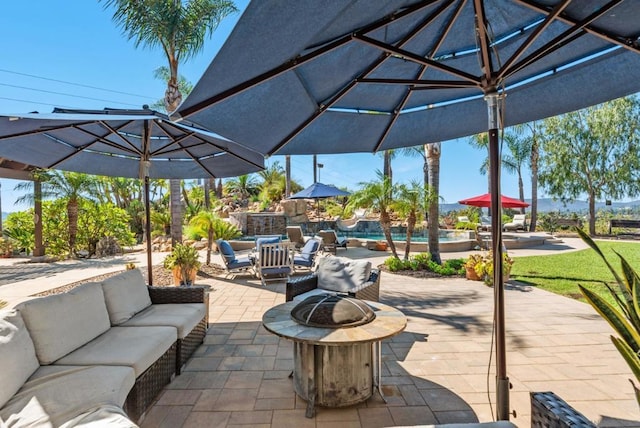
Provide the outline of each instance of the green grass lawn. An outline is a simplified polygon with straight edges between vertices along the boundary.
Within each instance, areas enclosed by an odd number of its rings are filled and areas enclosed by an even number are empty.
[[[605,282],[617,288],[614,278],[604,263],[594,250],[590,249],[573,252],[544,256],[515,257],[511,272],[511,278],[532,286],[562,295],[584,301],[578,288],[579,284],[598,293],[609,301],[613,301],[606,287]],[[636,271],[640,271],[640,243],[636,243],[609,241],[597,241],[598,245],[614,268],[621,275],[619,258],[613,251],[620,253]]]

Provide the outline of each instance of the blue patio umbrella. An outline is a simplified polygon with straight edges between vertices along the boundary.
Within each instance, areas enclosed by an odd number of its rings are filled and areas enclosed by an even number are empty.
[[[149,283],[153,284],[152,274],[149,196],[149,178],[214,178],[235,176],[264,170],[264,157],[257,152],[210,131],[187,122],[174,124],[166,115],[143,107],[143,110],[119,109],[89,110],[56,109],[51,114],[30,113],[9,115],[0,115],[0,157],[32,165],[39,168],[64,170],[104,176],[138,178],[144,181],[145,194],[147,257]]]
[[[301,191],[289,196],[289,199],[316,199],[333,197],[340,196],[349,196],[351,193],[341,190],[334,186],[316,182],[310,186]]]
[[[499,129],[568,112],[640,91],[640,0],[342,0],[286,0],[278,2],[252,1],[221,50],[175,115],[214,129],[265,154],[307,154],[369,152],[444,141],[488,131],[492,203],[492,245],[494,253],[494,284],[502,284],[502,258]],[[509,380],[506,373],[504,288],[495,286],[496,338],[497,419],[509,419]]]
[[[320,209],[318,199],[341,196],[349,196],[351,193],[341,190],[334,186],[316,182],[302,191],[298,192],[293,195],[289,196],[289,199],[316,199],[317,210],[318,214]]]

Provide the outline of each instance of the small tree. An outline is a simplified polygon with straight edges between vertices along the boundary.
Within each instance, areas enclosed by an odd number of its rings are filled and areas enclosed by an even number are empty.
[[[360,183],[361,189],[355,192],[350,196],[348,204],[351,208],[362,207],[368,207],[376,209],[380,212],[380,224],[388,244],[394,257],[398,259],[397,251],[391,235],[391,224],[390,211],[393,199],[393,187],[389,178],[384,176],[381,171],[377,171],[378,180],[364,183]]]
[[[640,168],[640,125],[638,119],[640,111],[638,100],[629,97],[616,100],[597,106],[544,120],[545,137],[542,143],[544,155],[541,159],[540,172],[540,181],[551,195],[565,201],[571,201],[583,195],[587,195],[589,207],[589,233],[594,236],[596,219],[595,202],[605,197],[615,199],[625,196],[635,196],[640,194],[640,176],[636,173]]]

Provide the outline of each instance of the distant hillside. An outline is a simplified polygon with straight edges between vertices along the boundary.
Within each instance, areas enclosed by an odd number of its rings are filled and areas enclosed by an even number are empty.
[[[553,211],[566,212],[574,212],[579,213],[588,211],[588,205],[587,201],[575,201],[566,205],[559,201],[555,201],[550,198],[542,198],[538,200],[538,212],[549,212]],[[596,209],[608,208],[616,210],[639,207],[640,205],[640,200],[629,202],[613,202],[611,206],[606,206],[605,202],[600,202],[596,203]],[[440,207],[441,212],[446,212],[454,210],[458,210],[466,208],[466,206],[458,203],[451,204],[441,204]],[[525,200],[530,203],[530,198]]]
[[[3,222],[4,221],[9,213],[3,211],[1,214],[2,218]]]

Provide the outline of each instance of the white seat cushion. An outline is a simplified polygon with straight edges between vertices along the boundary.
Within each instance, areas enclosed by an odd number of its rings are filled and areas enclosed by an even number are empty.
[[[39,363],[37,359],[33,342],[24,324],[24,322],[19,312],[14,310],[0,312],[0,365],[3,369],[3,373],[0,377],[0,408],[18,391],[27,380],[39,367]]]
[[[56,365],[117,365],[133,367],[136,377],[140,375],[166,352],[177,339],[177,331],[176,327],[157,326],[153,327],[112,327],[105,333],[78,349],[55,362]]]
[[[0,415],[10,427],[29,426],[53,426],[57,427],[81,414],[94,409],[98,406],[105,405],[122,406],[135,381],[134,371],[131,367],[119,366],[90,366],[80,367],[58,366],[45,366],[39,369],[34,374],[20,390],[0,411]]]
[[[183,339],[192,331],[205,316],[206,312],[205,304],[200,303],[182,303],[178,304],[154,304],[150,306],[130,319],[125,323],[121,325],[122,327],[137,326],[172,326],[177,328],[178,334],[178,338]]]
[[[106,405],[98,407],[80,415],[64,424],[59,427],[62,428],[132,428],[138,428],[138,425],[129,420],[125,412],[119,407],[111,405]]]
[[[152,304],[147,287],[142,274],[139,269],[131,269],[110,277],[102,281],[104,296],[110,320],[112,325],[119,325],[127,321],[137,313],[148,307]]]
[[[371,262],[364,260],[354,260],[338,257],[324,257],[319,260],[317,272],[318,280],[318,288],[339,292],[357,292],[364,287],[371,273]]]
[[[21,303],[17,307],[22,316],[33,341],[38,359],[42,365],[50,364],[85,344],[108,330],[111,327],[101,285],[97,283],[87,283],[74,288],[68,292],[34,299]]]

